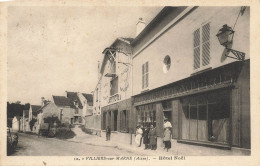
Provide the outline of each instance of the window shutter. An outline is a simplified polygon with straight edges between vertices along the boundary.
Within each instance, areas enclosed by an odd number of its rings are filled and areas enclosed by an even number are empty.
[[[193,36],[193,40],[194,54],[194,69],[200,68],[200,29],[198,29],[194,32]]]
[[[202,27],[202,65],[205,66],[209,64],[210,60],[210,24],[208,23],[206,24]]]

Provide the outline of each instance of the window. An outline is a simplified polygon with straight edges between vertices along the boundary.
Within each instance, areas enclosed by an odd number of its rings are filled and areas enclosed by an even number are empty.
[[[111,89],[110,90],[110,95],[112,96],[118,93],[118,77],[116,77],[112,78],[112,80],[110,82]]]
[[[193,36],[193,47],[194,65],[194,69],[198,69],[209,64],[210,64],[210,23],[207,23],[200,28],[194,31]]]
[[[76,115],[77,113],[78,115],[79,111],[76,107],[75,112]]]
[[[168,72],[171,66],[171,59],[169,55],[168,55],[166,56],[165,57],[163,63],[163,72],[166,73]]]
[[[230,138],[229,133],[230,116],[229,91],[224,89],[223,91],[206,94],[202,94],[188,97],[182,99],[182,109],[183,107],[181,122],[182,139],[201,141],[208,142],[215,142],[224,144],[228,144],[229,138]]]
[[[152,126],[156,127],[156,111],[155,104],[148,104],[150,105],[146,105],[137,107],[137,116],[138,124],[143,125],[145,127],[150,127],[150,125],[154,125]]]
[[[147,88],[149,84],[149,80],[148,82],[149,78],[149,63],[147,62],[143,64],[142,67],[142,89]]]

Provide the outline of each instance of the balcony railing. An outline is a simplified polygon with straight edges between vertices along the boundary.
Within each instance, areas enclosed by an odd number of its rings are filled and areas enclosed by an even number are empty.
[[[121,96],[117,93],[118,94],[115,94],[109,97],[109,103],[113,103],[117,101],[121,100]]]

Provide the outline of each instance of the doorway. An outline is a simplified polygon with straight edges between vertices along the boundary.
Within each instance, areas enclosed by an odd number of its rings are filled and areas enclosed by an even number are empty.
[[[117,110],[113,111],[114,118],[113,116],[114,122],[114,131],[117,131],[117,122],[118,110]]]

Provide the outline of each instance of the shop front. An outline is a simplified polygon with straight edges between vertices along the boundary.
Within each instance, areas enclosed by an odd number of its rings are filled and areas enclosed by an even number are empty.
[[[222,89],[217,91],[200,94],[185,97],[181,99],[182,109],[179,110],[180,114],[179,118],[180,120],[180,126],[179,128],[181,133],[179,139],[185,141],[207,143],[215,144],[230,145],[230,137],[231,129],[230,125],[231,117],[230,113],[231,105],[230,94],[231,96],[231,89]]]
[[[139,124],[145,127],[153,124],[156,128],[159,144],[164,132],[163,123],[166,118],[172,123],[172,138],[180,143],[184,143],[202,145],[220,148],[230,149],[232,147],[236,147],[250,149],[250,77],[249,79],[250,60],[240,62],[236,62],[214,69],[210,69],[201,73],[196,73],[187,78],[144,93],[142,93],[133,97],[133,116],[135,120],[133,124],[132,128]]]
[[[110,128],[112,132],[111,137],[111,139],[115,139],[118,141],[122,141],[122,143],[124,143],[128,144],[131,142],[129,132],[130,115],[131,105],[131,99],[125,99],[127,100],[120,101],[101,108],[101,117],[102,121],[101,122],[102,136],[105,136],[105,132],[107,127],[111,127]]]

